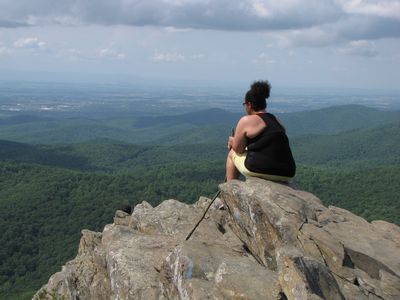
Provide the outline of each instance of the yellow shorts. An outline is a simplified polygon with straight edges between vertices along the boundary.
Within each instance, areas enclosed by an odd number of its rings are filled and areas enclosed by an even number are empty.
[[[273,181],[288,182],[291,178],[289,177],[274,175],[259,173],[253,172],[248,170],[245,166],[246,152],[239,154],[233,152],[232,158],[235,166],[241,174],[242,174],[247,177],[257,177]]]

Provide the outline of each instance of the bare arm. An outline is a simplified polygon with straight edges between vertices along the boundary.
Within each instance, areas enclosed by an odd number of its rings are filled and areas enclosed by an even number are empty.
[[[248,121],[246,116],[240,119],[236,127],[235,133],[234,137],[230,137],[228,143],[228,147],[231,147],[235,152],[240,154],[241,153],[245,152],[245,150],[247,142],[247,137],[246,130]]]

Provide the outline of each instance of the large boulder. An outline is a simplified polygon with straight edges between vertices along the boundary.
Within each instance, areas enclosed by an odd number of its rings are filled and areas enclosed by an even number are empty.
[[[400,299],[400,247],[399,243],[400,231],[398,226],[382,221],[369,222],[345,210],[332,206],[328,208],[324,207],[319,199],[307,192],[294,190],[290,186],[252,178],[244,182],[236,181],[221,185],[221,197],[225,201],[235,233],[245,244],[260,264],[277,272],[282,289],[288,299]]]
[[[297,190],[285,185],[255,178],[243,182],[235,180],[220,186],[221,193],[189,240],[184,240],[212,200],[202,197],[193,206],[173,200],[166,200],[156,207],[144,202],[136,206],[131,215],[121,211],[116,212],[113,224],[106,225],[102,233],[83,230],[77,257],[65,265],[60,272],[53,275],[45,286],[35,295],[35,299],[52,299],[58,296],[68,299],[301,299],[400,299],[400,230],[398,226],[382,221],[369,222],[345,210],[335,207],[326,208],[317,197],[309,193]]]

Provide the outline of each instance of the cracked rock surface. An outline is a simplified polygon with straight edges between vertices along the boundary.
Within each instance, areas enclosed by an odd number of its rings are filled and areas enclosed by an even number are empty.
[[[211,200],[203,197],[193,205],[185,204],[175,200],[166,200],[156,207],[144,202],[136,206],[131,215],[120,211],[116,212],[113,224],[106,225],[102,233],[83,230],[77,257],[64,265],[61,271],[51,276],[47,284],[36,293],[34,299],[53,299],[56,293],[62,299],[283,299],[400,299],[400,227],[383,221],[369,222],[345,210],[335,207],[325,207],[317,197],[304,191],[295,190],[289,186],[251,177],[246,182],[234,181],[220,185],[221,193],[188,242],[184,239],[201,217]]]

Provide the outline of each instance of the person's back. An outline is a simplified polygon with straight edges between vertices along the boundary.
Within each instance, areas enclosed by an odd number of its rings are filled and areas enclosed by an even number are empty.
[[[271,113],[262,113],[257,115],[267,124],[260,134],[253,138],[248,138],[247,149],[247,153],[245,163],[247,169],[253,172],[289,177],[293,177],[295,175],[296,167],[289,144],[288,138],[283,127]]]

